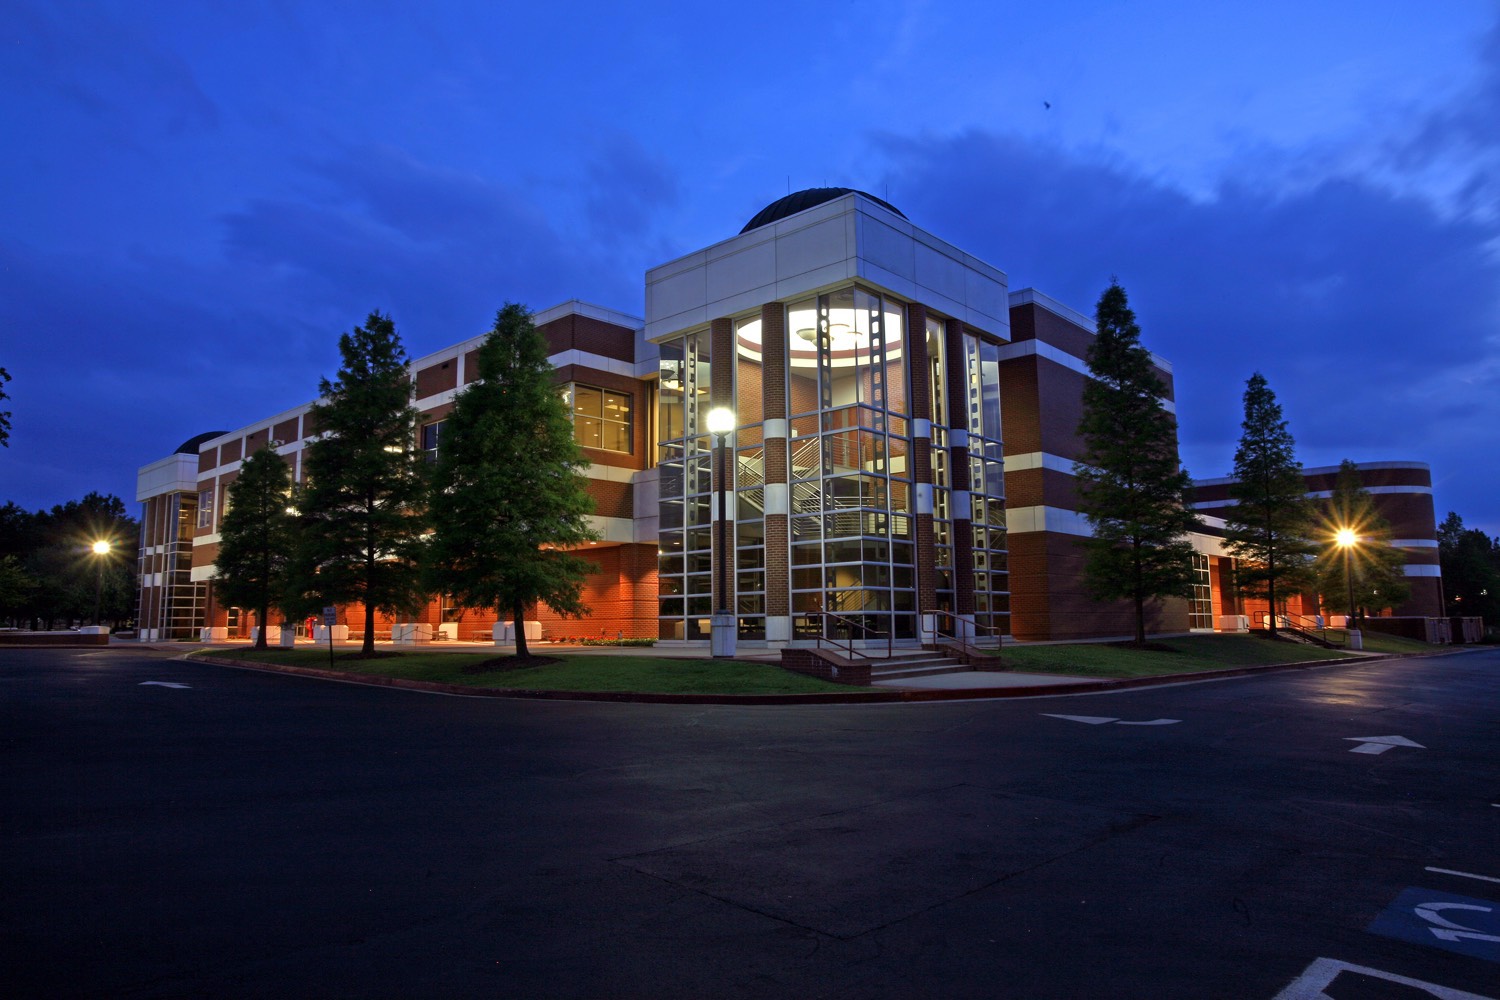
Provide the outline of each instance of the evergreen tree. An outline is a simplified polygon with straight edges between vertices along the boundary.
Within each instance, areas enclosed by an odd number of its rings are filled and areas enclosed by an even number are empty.
[[[1161,403],[1167,391],[1140,340],[1140,331],[1123,289],[1116,281],[1101,296],[1096,307],[1097,334],[1087,356],[1090,378],[1083,391],[1083,416],[1078,429],[1084,445],[1083,460],[1075,465],[1081,512],[1088,518],[1094,535],[1082,543],[1087,548],[1086,583],[1093,596],[1103,599],[1129,599],[1134,606],[1136,643],[1146,642],[1146,603],[1155,598],[1191,595],[1193,550],[1185,535],[1200,525],[1190,506],[1191,479],[1179,464],[1175,421]]]
[[[425,481],[415,447],[416,410],[411,406],[406,354],[391,319],[373,311],[363,326],[340,337],[341,368],[335,381],[320,380],[320,400],[309,412],[316,435],[304,452],[308,479],[300,495],[301,512],[294,578],[302,581],[303,593],[289,603],[297,607],[320,599],[329,604],[359,602],[364,605],[363,657],[374,653],[376,611],[400,615],[411,611],[421,603],[419,569],[425,526]]]
[[[1376,511],[1372,496],[1364,487],[1355,463],[1347,459],[1342,462],[1331,498],[1322,503],[1322,545],[1316,562],[1317,584],[1324,607],[1347,611],[1349,586],[1352,582],[1355,607],[1373,611],[1399,605],[1409,597],[1411,589],[1404,573],[1405,559],[1401,552],[1391,546],[1392,533],[1388,523]],[[1351,530],[1359,540],[1348,554],[1348,576],[1346,580],[1345,550],[1336,543],[1339,530]]]
[[[494,326],[478,350],[478,378],[459,395],[444,427],[433,477],[431,517],[435,532],[429,548],[429,588],[450,594],[460,607],[496,607],[502,618],[508,610],[516,626],[517,656],[528,656],[523,626],[526,606],[540,601],[561,614],[580,615],[588,611],[581,603],[582,581],[595,565],[565,549],[597,538],[585,520],[593,508],[580,473],[588,464],[574,439],[569,413],[555,386],[546,342],[522,305],[508,303],[497,314]]]
[[[1229,490],[1236,503],[1226,515],[1226,549],[1241,562],[1236,571],[1236,587],[1243,593],[1267,598],[1270,609],[1270,633],[1275,636],[1278,603],[1284,603],[1285,595],[1311,583],[1310,559],[1317,549],[1309,539],[1311,528],[1311,508],[1300,464],[1296,459],[1294,441],[1282,416],[1282,410],[1263,375],[1257,372],[1247,381],[1241,437],[1234,459],[1235,482]]]
[[[268,444],[244,461],[238,475],[229,488],[229,504],[220,526],[221,539],[215,562],[216,588],[224,603],[256,609],[259,628],[255,648],[266,649],[270,607],[277,602],[284,591],[292,548],[291,477],[289,465]]]
[[[0,411],[0,446],[8,447],[11,428],[11,411]],[[11,380],[11,376],[4,368],[0,366],[0,401],[10,398],[3,388],[3,384]]]

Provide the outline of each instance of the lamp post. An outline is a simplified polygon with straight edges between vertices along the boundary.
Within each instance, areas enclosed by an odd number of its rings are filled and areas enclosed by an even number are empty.
[[[735,412],[728,407],[716,407],[707,414],[707,428],[716,438],[714,483],[717,491],[717,518],[715,522],[715,574],[717,601],[711,621],[711,655],[716,658],[731,658],[735,655],[736,635],[736,622],[729,600],[729,566],[732,561],[727,525],[728,466],[725,460],[727,435],[735,429]]]
[[[1362,649],[1362,636],[1355,626],[1355,604],[1351,564],[1352,550],[1358,541],[1358,537],[1353,530],[1346,528],[1337,530],[1335,538],[1336,542],[1343,552],[1348,604],[1348,616],[1346,621],[1347,647],[1352,650]]]
[[[111,551],[111,543],[107,540],[101,540],[93,543],[91,547],[96,563],[96,598],[94,608],[93,623],[96,627],[100,625],[100,620],[102,597],[103,570],[106,559]]]

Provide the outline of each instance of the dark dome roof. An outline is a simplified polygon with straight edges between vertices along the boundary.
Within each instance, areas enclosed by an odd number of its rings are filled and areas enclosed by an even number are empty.
[[[790,194],[769,204],[754,216],[741,230],[742,234],[850,193],[857,193],[902,217],[907,218],[899,209],[885,201],[865,192],[843,187],[809,188]]]
[[[184,442],[175,449],[175,454],[198,454],[201,446],[204,442],[227,433],[227,431],[216,430],[200,434]]]

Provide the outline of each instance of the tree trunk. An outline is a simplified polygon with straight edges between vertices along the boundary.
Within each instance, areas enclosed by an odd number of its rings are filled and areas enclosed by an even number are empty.
[[[258,650],[265,650],[267,647],[267,633],[268,607],[263,604],[257,611],[258,632],[254,648]]]
[[[524,625],[524,604],[517,598],[513,604],[513,621],[516,638],[516,656],[521,658],[530,657],[526,641]]]
[[[373,603],[366,601],[365,608],[364,636],[361,651],[361,656],[373,656],[374,650],[374,619],[375,611]]]

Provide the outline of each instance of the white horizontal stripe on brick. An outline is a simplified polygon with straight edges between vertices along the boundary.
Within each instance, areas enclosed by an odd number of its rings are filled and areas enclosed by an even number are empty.
[[[1044,505],[1012,508],[1007,510],[1006,519],[1008,533],[1052,532],[1091,538],[1093,531],[1088,521],[1080,512]]]
[[[1005,471],[1023,471],[1040,468],[1064,473],[1070,475],[1074,473],[1074,461],[1055,454],[1043,452],[1033,452],[1014,455],[1006,455],[1003,460]]]
[[[1429,495],[1433,492],[1431,487],[1423,486],[1406,485],[1404,486],[1378,486],[1366,488],[1365,492],[1374,495],[1398,495],[1402,494]],[[1237,506],[1241,502],[1231,497],[1222,500],[1206,501],[1194,503],[1196,509]],[[1308,499],[1329,499],[1334,491],[1313,491],[1306,494]]]

